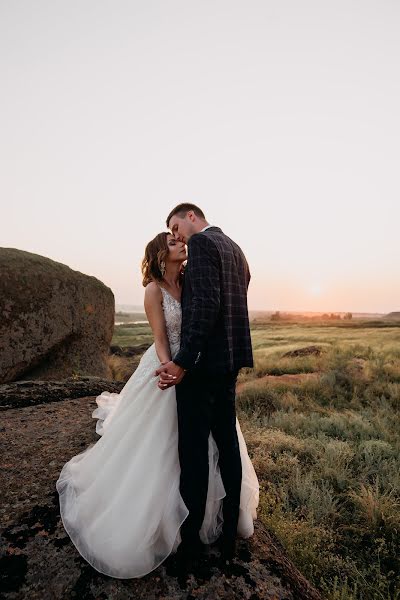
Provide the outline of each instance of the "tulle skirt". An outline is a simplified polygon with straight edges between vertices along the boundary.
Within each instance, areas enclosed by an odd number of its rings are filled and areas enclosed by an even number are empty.
[[[143,356],[136,370],[119,394],[104,392],[96,398],[97,407],[91,415],[97,419],[96,430],[101,438],[81,453],[71,458],[63,467],[56,483],[60,504],[60,512],[64,527],[80,554],[99,572],[117,578],[135,578],[143,576],[155,569],[177,548],[180,542],[180,528],[189,513],[179,491],[180,469],[178,451],[178,432],[175,387],[159,390],[154,372],[160,363],[153,344]],[[205,515],[200,534],[203,543],[212,543],[221,535],[223,521],[222,506],[225,493],[218,465],[218,449],[211,433],[209,439],[209,484]],[[238,421],[236,423],[242,462],[242,482],[238,534],[245,538],[253,535],[259,496],[259,485]]]

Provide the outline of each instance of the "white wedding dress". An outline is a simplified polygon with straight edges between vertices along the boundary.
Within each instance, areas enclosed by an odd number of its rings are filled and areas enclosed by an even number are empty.
[[[179,491],[180,469],[178,451],[178,432],[175,387],[160,391],[154,373],[160,363],[153,343],[144,354],[136,370],[119,394],[104,392],[96,398],[98,406],[91,415],[97,419],[96,430],[102,437],[81,453],[71,458],[63,467],[56,483],[60,504],[60,513],[64,527],[80,554],[99,572],[117,578],[141,577],[155,569],[177,548],[180,542],[180,528],[189,513]],[[218,450],[211,433],[209,439],[209,485],[205,515],[200,535],[203,543],[211,543],[219,537],[223,524],[222,503],[225,492],[218,465]],[[259,496],[259,485],[238,421],[236,421],[242,462],[242,482],[238,534],[245,538],[253,535]],[[180,342],[181,304],[162,287],[163,307],[172,357],[178,352]]]

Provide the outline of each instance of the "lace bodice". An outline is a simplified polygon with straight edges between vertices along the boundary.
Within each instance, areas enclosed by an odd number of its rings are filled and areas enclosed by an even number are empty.
[[[160,286],[163,298],[163,308],[166,324],[168,337],[171,353],[172,360],[179,350],[180,344],[181,322],[181,303],[173,297],[167,290]]]

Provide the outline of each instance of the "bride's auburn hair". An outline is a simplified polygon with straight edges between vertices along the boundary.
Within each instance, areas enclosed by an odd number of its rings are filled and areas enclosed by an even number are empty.
[[[145,287],[153,280],[162,281],[163,277],[160,266],[163,260],[164,262],[169,251],[167,240],[170,233],[163,232],[158,234],[155,238],[148,243],[145,249],[145,254],[142,263],[141,268],[143,279],[143,286]]]

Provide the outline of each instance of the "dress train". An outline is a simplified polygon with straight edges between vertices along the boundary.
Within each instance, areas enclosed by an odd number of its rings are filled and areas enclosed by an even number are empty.
[[[63,466],[56,484],[60,502],[60,512],[64,527],[81,555],[99,572],[117,578],[140,577],[152,571],[177,549],[180,542],[180,528],[189,513],[179,491],[180,470],[178,452],[178,434],[175,389],[159,390],[154,372],[159,363],[154,343],[142,357],[138,367],[119,394],[104,392],[96,398],[97,407],[91,415],[97,419],[96,430],[100,436],[99,440],[71,459]],[[200,534],[203,543],[211,543],[219,537],[223,525],[222,503],[225,493],[218,465],[218,448],[210,433],[209,444],[209,485],[205,515]],[[258,482],[238,421],[237,425],[243,472],[238,533],[242,538],[253,535],[259,496]]]

